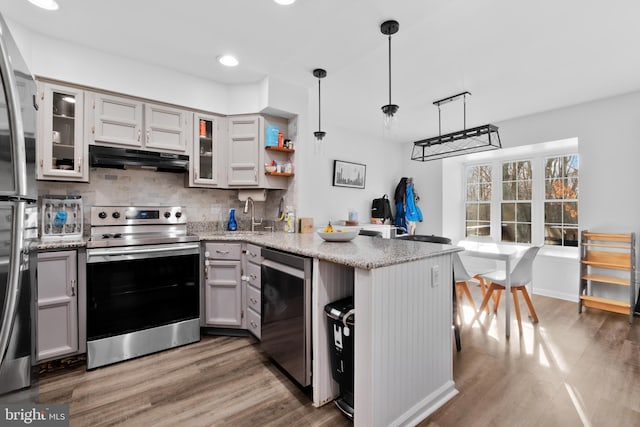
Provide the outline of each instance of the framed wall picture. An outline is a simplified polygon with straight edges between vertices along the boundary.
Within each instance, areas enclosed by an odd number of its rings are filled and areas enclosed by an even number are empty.
[[[333,185],[336,186],[365,189],[366,165],[338,160],[334,160]]]

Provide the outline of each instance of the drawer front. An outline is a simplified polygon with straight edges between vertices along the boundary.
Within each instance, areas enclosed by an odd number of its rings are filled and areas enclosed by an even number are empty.
[[[260,264],[262,261],[261,251],[261,247],[253,244],[247,243],[246,246],[246,258],[249,262],[257,264]]]
[[[261,339],[261,321],[260,314],[257,313],[250,308],[247,311],[247,325],[248,329],[256,338]]]
[[[248,279],[248,283],[253,287],[257,289],[261,289],[261,269],[260,265],[255,264],[251,263],[247,263],[246,267],[246,271]]]
[[[255,288],[252,286],[247,286],[247,306],[253,310],[257,313],[261,313],[261,294],[260,290]]]
[[[218,243],[205,243],[205,257],[211,259],[224,259],[241,260],[241,243],[216,242]]]

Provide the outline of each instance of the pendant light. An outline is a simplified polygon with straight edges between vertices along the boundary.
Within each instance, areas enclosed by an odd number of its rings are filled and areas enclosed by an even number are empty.
[[[392,120],[395,114],[398,110],[399,106],[395,104],[392,104],[391,97],[391,35],[397,33],[399,29],[399,23],[394,20],[389,20],[381,23],[380,29],[383,34],[388,36],[389,54],[388,58],[389,80],[389,103],[381,107],[382,111],[384,114],[384,122],[386,127],[392,126]]]
[[[427,161],[440,159],[455,156],[503,148],[502,147],[497,125],[487,124],[468,129],[466,126],[466,97],[472,94],[466,91],[434,102],[432,103],[438,107],[438,114],[439,132],[438,136],[415,141],[411,159],[418,161]],[[441,115],[440,106],[459,99],[463,98],[463,129],[459,131],[448,133],[443,135],[441,131]]]
[[[314,131],[314,135],[318,141],[322,141],[327,132],[321,131],[321,79],[326,77],[327,73],[325,69],[313,69],[313,74],[318,80],[318,131]]]

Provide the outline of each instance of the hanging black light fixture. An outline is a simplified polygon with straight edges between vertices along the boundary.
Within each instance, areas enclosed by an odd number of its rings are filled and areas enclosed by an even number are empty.
[[[321,79],[327,76],[326,70],[317,68],[313,70],[313,74],[318,80],[318,131],[314,131],[314,135],[319,142],[325,137],[326,133],[327,132],[321,131]]]
[[[418,161],[427,161],[440,159],[455,156],[502,148],[497,125],[487,124],[468,129],[466,126],[466,98],[472,94],[467,91],[432,102],[438,107],[438,118],[439,132],[437,136],[415,141],[411,159]],[[449,133],[442,135],[441,116],[441,105],[460,99],[461,97],[463,101],[463,130]]]
[[[389,52],[388,69],[389,67],[389,103],[381,107],[382,111],[385,116],[385,123],[388,124],[399,108],[399,106],[391,103],[391,35],[397,33],[399,29],[399,23],[394,20],[389,20],[381,23],[380,29],[382,33],[388,36]]]

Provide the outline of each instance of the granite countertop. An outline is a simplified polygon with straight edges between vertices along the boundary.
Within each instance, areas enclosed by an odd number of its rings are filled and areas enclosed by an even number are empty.
[[[202,241],[207,240],[248,242],[301,255],[362,269],[372,269],[397,264],[459,251],[464,249],[456,246],[395,239],[387,239],[365,236],[358,236],[351,241],[343,242],[326,242],[315,233],[253,232],[229,232],[219,233],[207,231],[193,233]],[[73,249],[86,247],[86,240],[82,239],[75,240],[39,240],[37,250]]]
[[[350,242],[326,242],[315,233],[304,233],[266,232],[262,233],[240,232],[228,232],[226,233],[195,233],[202,240],[233,241],[243,241],[259,245],[349,266],[364,269],[372,269],[436,256],[463,250],[457,246],[393,239],[387,239],[365,236],[358,236]]]
[[[64,240],[48,240],[40,239],[36,245],[37,249],[40,250],[66,249],[70,249],[86,247],[86,240],[82,239]]]

